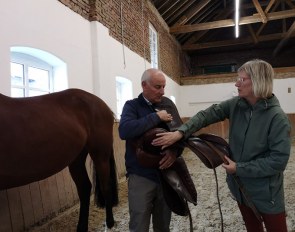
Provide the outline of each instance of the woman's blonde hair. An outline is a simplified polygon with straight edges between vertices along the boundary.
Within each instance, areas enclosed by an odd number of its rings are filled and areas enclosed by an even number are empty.
[[[254,59],[243,64],[238,70],[238,72],[244,71],[248,75],[249,75],[252,81],[253,88],[253,92],[256,97],[264,98],[268,98],[272,95],[273,91],[273,87],[274,71],[271,65],[265,61],[258,59]]]

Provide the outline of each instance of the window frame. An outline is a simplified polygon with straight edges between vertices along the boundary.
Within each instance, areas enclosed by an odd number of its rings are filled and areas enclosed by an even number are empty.
[[[22,89],[23,91],[23,97],[30,97],[29,92],[32,91],[36,91],[41,92],[45,94],[53,92],[53,75],[54,67],[49,64],[41,59],[38,58],[24,53],[11,51],[11,58],[10,63],[14,63],[18,64],[23,65],[23,75],[24,81],[23,85],[13,85],[11,81],[11,96],[12,94],[12,89],[16,88],[17,89]],[[29,75],[28,71],[30,67],[38,69],[47,71],[48,73],[48,88],[44,88],[32,87],[29,86]],[[38,94],[41,95],[43,94]]]
[[[126,101],[132,99],[133,97],[132,82],[127,78],[120,76],[116,76],[116,104],[117,108],[116,113],[116,118],[119,120],[121,118],[121,114],[123,109],[123,107]]]
[[[158,64],[159,59],[158,46],[159,41],[158,37],[158,33],[155,28],[150,22],[149,25],[149,41],[150,49],[151,67],[154,68],[158,68],[159,65]]]

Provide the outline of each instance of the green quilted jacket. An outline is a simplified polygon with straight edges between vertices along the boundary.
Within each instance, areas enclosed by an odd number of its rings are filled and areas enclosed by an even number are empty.
[[[219,104],[215,104],[205,110],[199,112],[187,122],[178,129],[184,133],[185,139],[193,133],[204,127],[213,123],[229,119],[229,143],[231,151],[231,159],[236,162],[237,167],[236,174],[239,177],[252,201],[259,211],[263,213],[274,214],[282,212],[285,210],[284,196],[283,173],[285,169],[290,155],[291,143],[290,135],[291,127],[288,118],[281,108],[278,100],[274,94],[271,98],[259,100],[256,104],[252,106],[243,98],[237,97],[224,101]],[[237,185],[231,175],[227,174],[227,182],[231,192],[238,202],[248,205],[243,199]]]

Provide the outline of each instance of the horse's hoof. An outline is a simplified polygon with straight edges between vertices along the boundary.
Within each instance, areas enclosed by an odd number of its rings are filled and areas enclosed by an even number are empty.
[[[106,228],[110,229],[114,227],[115,225],[115,221],[111,221],[107,222],[108,221],[105,222]]]
[[[77,228],[77,232],[88,232],[88,226],[82,226],[78,225]]]

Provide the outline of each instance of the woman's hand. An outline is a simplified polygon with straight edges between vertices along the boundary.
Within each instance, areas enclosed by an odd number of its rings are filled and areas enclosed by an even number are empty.
[[[157,138],[152,141],[152,145],[155,146],[161,146],[163,150],[164,149],[169,146],[173,144],[177,141],[181,139],[183,136],[183,134],[179,131],[176,131],[172,132],[166,132],[157,134],[155,135],[159,137]]]
[[[228,174],[232,174],[236,173],[236,163],[229,158],[230,157],[225,156],[225,160],[226,159],[228,163],[227,164],[225,163],[222,164],[222,166],[226,171]]]

